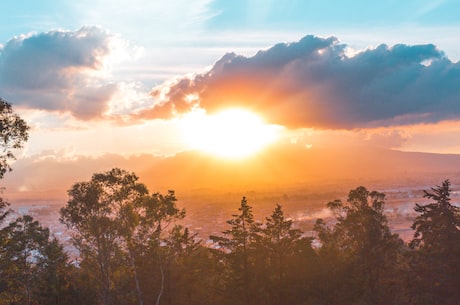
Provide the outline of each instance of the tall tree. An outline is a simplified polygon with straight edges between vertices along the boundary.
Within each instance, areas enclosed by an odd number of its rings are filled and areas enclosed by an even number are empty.
[[[70,278],[75,267],[72,266],[69,262],[69,257],[65,252],[62,244],[55,238],[46,243],[41,254],[38,258],[37,265],[40,272],[38,275],[35,285],[37,286],[37,292],[35,298],[39,304],[55,305],[74,304],[78,304],[74,299],[74,293],[75,285]]]
[[[114,301],[114,291],[113,263],[120,252],[123,244],[129,242],[134,230],[136,214],[132,212],[134,205],[149,192],[143,184],[137,182],[138,176],[120,169],[114,169],[104,173],[94,174],[90,182],[78,182],[68,192],[70,198],[66,206],[61,209],[61,221],[71,229],[75,230],[74,243],[79,250],[83,259],[93,259],[97,264],[103,305],[112,305]]]
[[[292,288],[296,287],[294,283],[295,268],[303,268],[299,263],[297,254],[304,256],[308,250],[314,251],[311,248],[311,239],[303,237],[301,231],[293,228],[293,222],[285,217],[281,206],[277,204],[271,216],[267,217],[261,232],[261,242],[263,269],[265,270],[266,276],[261,284],[267,287],[266,291],[268,299],[265,302],[279,305],[288,303],[293,304],[296,292]],[[304,291],[306,287],[302,287]]]
[[[458,250],[460,238],[460,208],[452,204],[450,196],[452,191],[450,180],[444,180],[442,185],[431,189],[431,192],[424,190],[424,197],[433,200],[433,202],[423,205],[416,203],[414,210],[419,214],[412,225],[412,229],[415,230],[414,238],[410,243],[411,248],[419,248],[425,251],[451,253],[456,250]]]
[[[159,280],[159,288],[155,298],[155,304],[159,304],[163,295],[165,287],[165,263],[168,259],[164,256],[168,254],[167,248],[162,245],[166,242],[164,238],[168,227],[175,222],[185,217],[185,209],[182,209],[177,206],[177,199],[173,190],[169,190],[167,194],[155,193],[144,197],[139,206],[137,213],[140,215],[138,224],[135,231],[136,233],[133,240],[137,255],[141,261],[149,260],[148,266],[157,268],[147,275],[143,272],[146,279],[144,285],[146,289],[152,290],[149,283],[152,283],[152,274],[157,274],[157,269],[160,275]],[[154,262],[157,264],[152,264]]]
[[[385,194],[374,191],[369,191],[362,186],[350,191],[346,203],[336,200],[328,203],[328,208],[332,210],[336,218],[335,225],[331,228],[321,218],[316,222],[315,229],[322,244],[320,255],[328,260],[325,263],[332,267],[330,275],[341,269],[334,277],[340,280],[336,284],[342,286],[339,298],[342,298],[343,302],[366,304],[392,304],[392,300],[385,299],[389,291],[396,289],[396,285],[385,280],[389,272],[394,269],[403,244],[397,235],[390,232],[384,210]],[[332,283],[335,278],[330,278]]]
[[[211,236],[211,239],[219,245],[224,252],[223,258],[228,263],[229,269],[229,287],[231,295],[240,299],[243,304],[251,304],[254,297],[253,291],[256,284],[251,277],[254,260],[254,254],[255,246],[259,238],[260,224],[255,222],[251,206],[248,203],[246,197],[243,197],[239,209],[240,213],[232,215],[234,217],[226,222],[232,227],[227,230],[223,231],[224,237]]]
[[[12,105],[0,97],[0,179],[2,179],[7,171],[11,171],[10,161],[15,160],[14,150],[22,148],[24,144],[28,139],[28,132],[29,128],[25,121],[17,114],[13,112]],[[10,243],[9,238],[11,238],[11,227],[6,228],[4,226],[0,231],[0,249],[2,249],[0,253],[0,264],[5,263],[5,249],[7,249],[7,243]],[[2,225],[11,211],[9,208],[9,203],[0,198],[0,225]],[[5,283],[2,279],[1,273],[4,273],[5,267],[0,268],[0,286],[3,286]]]
[[[36,293],[35,289],[40,271],[38,262],[45,252],[45,248],[48,242],[49,234],[48,229],[43,228],[29,214],[18,218],[7,226],[4,230],[6,236],[5,241],[0,250],[0,269],[1,281],[0,296],[1,304],[22,304],[29,305],[34,303]]]
[[[84,262],[81,266],[91,266],[94,262],[98,267],[98,281],[101,285],[101,301],[105,305],[127,302],[131,303],[136,301],[125,299],[130,295],[134,295],[139,305],[143,305],[145,297],[144,290],[152,291],[152,281],[148,277],[154,277],[160,272],[160,280],[155,302],[150,298],[148,303],[159,303],[164,290],[164,249],[162,244],[166,228],[173,222],[185,216],[185,210],[177,207],[175,193],[169,190],[166,195],[158,193],[150,194],[145,185],[138,182],[137,176],[124,170],[115,168],[107,172],[94,174],[89,182],[76,183],[68,192],[70,198],[66,207],[61,209],[61,221],[75,231],[75,245],[80,251]],[[125,290],[134,290],[134,294],[121,292]],[[154,272],[150,267],[154,265],[158,268]],[[146,270],[150,271],[147,277]]]
[[[460,300],[459,282],[460,266],[459,262],[460,254],[460,208],[451,203],[451,195],[452,191],[450,181],[446,179],[441,185],[431,189],[431,191],[424,191],[424,197],[434,201],[427,204],[416,204],[414,209],[418,214],[411,228],[415,230],[414,237],[410,243],[411,248],[419,250],[413,256],[412,282],[416,285],[412,294],[414,304],[457,304]]]
[[[188,228],[176,224],[172,229],[164,240],[164,251],[165,255],[164,259],[166,284],[164,289],[167,293],[167,304],[187,304],[191,301],[193,292],[191,288],[194,286],[192,281],[199,281],[201,275],[196,273],[198,268],[194,265],[197,252],[200,246],[200,242],[196,238],[197,234],[191,234]]]

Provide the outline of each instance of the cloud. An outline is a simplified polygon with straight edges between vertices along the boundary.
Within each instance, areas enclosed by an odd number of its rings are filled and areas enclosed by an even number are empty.
[[[166,117],[186,112],[198,106],[210,112],[229,107],[245,107],[262,114],[269,122],[295,127],[338,128],[355,128],[411,124],[425,122],[436,122],[460,117],[460,62],[454,63],[432,44],[420,45],[410,45],[398,44],[391,47],[383,44],[373,49],[362,50],[351,56],[347,45],[341,43],[334,37],[325,38],[306,36],[297,42],[277,44],[250,57],[239,56],[233,53],[226,54],[207,72],[190,77],[186,77],[153,89],[151,95],[157,99],[157,104],[140,115],[151,117]]]
[[[398,149],[402,147],[410,141],[412,134],[406,131],[407,130],[388,128],[379,129],[375,130],[371,129],[362,130],[360,133],[361,135],[367,143],[372,145],[375,147],[389,148],[393,149],[396,148]]]
[[[29,108],[51,111],[68,112],[80,119],[89,119],[101,116],[108,109],[110,100],[119,91],[119,85],[106,79],[107,75],[108,63],[113,57],[121,54],[127,46],[126,42],[98,27],[83,27],[76,31],[53,30],[49,32],[25,35],[13,38],[0,48],[0,90],[5,97],[13,103]]]

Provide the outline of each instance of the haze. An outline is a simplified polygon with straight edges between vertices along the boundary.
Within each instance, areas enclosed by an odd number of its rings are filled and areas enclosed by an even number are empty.
[[[6,189],[4,195],[16,206],[38,201],[62,206],[67,200],[66,191],[76,182],[90,179],[92,174],[118,167],[136,172],[152,191],[174,189],[187,206],[188,196],[197,190],[207,190],[201,194],[235,192],[235,206],[246,192],[268,190],[283,194],[309,192],[316,186],[330,185],[320,191],[326,194],[342,185],[339,196],[344,196],[348,186],[396,187],[434,185],[445,179],[459,182],[460,126],[460,68],[459,7],[455,1],[417,1],[366,3],[360,1],[334,2],[324,6],[310,1],[231,1],[142,1],[81,1],[77,3],[48,0],[32,5],[28,0],[5,4],[0,14],[0,93],[31,126],[30,139],[2,184]],[[231,118],[224,129],[219,113],[238,109],[257,117],[257,125],[244,123],[242,117]]]

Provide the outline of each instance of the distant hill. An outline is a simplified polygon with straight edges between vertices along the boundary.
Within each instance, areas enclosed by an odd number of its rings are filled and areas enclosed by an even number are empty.
[[[405,152],[384,149],[357,147],[349,147],[338,150],[318,149],[306,149],[293,145],[286,147],[273,147],[251,158],[243,160],[226,160],[220,159],[195,152],[184,152],[157,162],[149,168],[138,172],[146,184],[160,187],[181,188],[186,189],[204,187],[230,188],[248,185],[257,186],[278,184],[282,185],[308,183],[326,181],[348,180],[365,181],[379,179],[395,179],[399,177],[412,178],[420,178],[424,175],[443,174],[453,177],[460,177],[460,155],[452,155],[425,153]]]
[[[66,191],[76,182],[89,180],[92,174],[118,167],[135,172],[152,191],[171,189],[182,191],[197,189],[242,189],[267,188],[297,184],[322,183],[347,180],[362,184],[376,180],[421,179],[435,175],[460,181],[460,155],[405,152],[375,148],[359,147],[307,148],[297,145],[277,145],[269,148],[251,158],[240,160],[227,160],[192,151],[179,153],[173,156],[159,157],[148,154],[128,157],[112,154],[103,155],[98,157],[77,157],[66,159],[36,156],[19,160],[13,165],[13,172],[7,174],[1,185],[7,189],[5,195],[10,198],[63,200],[67,199]]]

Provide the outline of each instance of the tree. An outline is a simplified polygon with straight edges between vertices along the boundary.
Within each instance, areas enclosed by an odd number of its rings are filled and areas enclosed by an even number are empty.
[[[40,272],[38,275],[36,283],[37,291],[35,298],[39,304],[55,305],[72,304],[78,304],[74,298],[74,293],[76,284],[70,278],[75,269],[69,262],[69,257],[65,252],[62,244],[54,237],[51,241],[47,242],[43,248],[43,253],[38,257],[37,266]]]
[[[460,297],[458,276],[460,272],[459,262],[460,252],[460,208],[452,204],[450,196],[452,192],[449,180],[444,180],[442,185],[432,188],[430,192],[424,190],[424,197],[434,201],[424,205],[417,203],[414,209],[419,214],[415,219],[412,227],[415,231],[413,240],[410,243],[411,248],[419,250],[413,255],[412,268],[413,266],[412,279],[414,283],[413,302],[419,304],[458,304]]]
[[[22,148],[24,143],[27,141],[29,128],[24,120],[19,117],[19,115],[13,112],[12,105],[0,98],[0,145],[1,149],[0,156],[0,179],[3,179],[5,173],[11,170],[10,161],[15,159],[13,152],[14,149]],[[0,248],[2,251],[0,254],[0,260],[4,260],[6,253],[3,253],[5,251],[6,247],[11,245],[9,240],[12,227],[5,228],[0,229]],[[0,226],[4,222],[11,211],[9,208],[9,203],[0,198]],[[4,273],[4,270],[0,268],[0,273]]]
[[[261,259],[262,267],[266,274],[260,285],[266,286],[267,299],[265,302],[279,305],[288,303],[294,304],[299,291],[304,291],[306,287],[299,287],[295,284],[300,280],[296,276],[296,269],[303,269],[304,264],[300,262],[305,258],[311,259],[313,252],[310,238],[302,237],[302,231],[292,228],[293,224],[292,220],[286,219],[281,206],[277,204],[271,216],[267,217],[261,232]],[[308,278],[308,273],[303,275]]]
[[[99,279],[101,287],[102,304],[107,305],[113,304],[115,296],[114,285],[114,263],[121,252],[121,248],[124,244],[128,248],[136,223],[136,215],[133,211],[135,205],[147,195],[148,191],[145,185],[137,182],[137,176],[120,169],[114,169],[104,173],[94,174],[90,182],[78,182],[68,192],[70,198],[66,206],[61,209],[61,221],[76,232],[74,239],[74,244],[80,251],[82,258],[93,260],[97,263]]]
[[[11,210],[7,208],[10,206],[8,205],[10,204],[2,199],[4,198],[0,198],[0,225],[1,225],[9,214],[10,214]]]
[[[148,259],[151,267],[157,268],[160,272],[159,285],[159,289],[155,299],[155,304],[159,305],[163,295],[165,284],[165,260],[168,260],[163,256],[167,255],[167,249],[162,245],[165,241],[163,236],[167,228],[173,223],[185,217],[185,209],[181,209],[177,207],[177,199],[173,190],[169,190],[166,195],[155,193],[144,197],[139,206],[136,214],[140,215],[136,230],[136,234],[133,240],[135,248],[137,252],[137,256],[142,260]],[[143,277],[152,278],[152,274],[157,274],[152,269],[152,273]],[[152,281],[146,280],[146,285]],[[156,265],[151,263],[156,261]]]
[[[331,275],[330,282],[336,285],[335,290],[341,292],[335,297],[342,298],[341,302],[352,303],[357,302],[361,304],[390,304],[399,302],[385,298],[393,295],[387,292],[397,289],[397,283],[392,283],[390,273],[394,270],[399,259],[402,242],[397,235],[390,232],[384,212],[385,194],[374,191],[369,191],[362,186],[350,191],[346,204],[339,200],[330,201],[327,206],[335,214],[335,225],[331,228],[321,219],[317,220],[314,228],[322,245],[320,252],[320,257],[325,258],[325,268],[333,267],[325,273]],[[342,288],[337,290],[337,286]]]
[[[199,274],[200,269],[195,266],[197,252],[200,246],[200,242],[196,240],[197,233],[191,234],[188,228],[176,224],[169,233],[169,235],[164,239],[163,246],[165,272],[165,287],[167,304],[187,304],[191,301],[193,293],[194,282],[200,281],[202,274]]]
[[[13,112],[12,105],[1,98],[0,99],[0,146],[2,150],[0,154],[0,179],[2,179],[5,173],[11,170],[10,161],[16,159],[12,150],[22,148],[24,144],[28,139],[28,132],[29,128],[25,121],[17,114]]]
[[[244,196],[241,201],[241,205],[239,209],[240,214],[234,214],[232,219],[226,221],[231,227],[230,229],[223,231],[224,237],[212,236],[210,238],[222,248],[224,260],[228,263],[229,271],[229,275],[230,293],[233,297],[242,298],[243,304],[251,304],[251,299],[255,296],[250,294],[256,284],[250,277],[254,261],[254,256],[255,246],[259,238],[260,224],[255,222],[253,215],[252,208],[247,202]]]
[[[0,304],[7,304],[14,303],[31,305],[35,299],[37,279],[40,273],[38,262],[45,252],[45,248],[48,242],[49,232],[47,228],[42,228],[38,222],[33,220],[32,216],[26,215],[17,219],[4,228],[4,233],[6,237],[3,245],[0,249],[0,287]]]
[[[26,123],[18,114],[14,113],[11,104],[0,98],[0,145],[1,149],[0,156],[0,179],[3,179],[5,173],[11,170],[10,161],[15,160],[13,150],[22,148],[24,143],[27,141],[29,128]],[[0,229],[0,294],[5,300],[11,296],[13,298],[22,296],[19,290],[18,292],[8,296],[12,291],[11,287],[16,285],[16,279],[12,277],[10,271],[18,267],[13,261],[10,265],[9,259],[14,257],[10,256],[13,250],[13,246],[16,247],[12,238],[18,238],[20,230],[14,226],[18,226],[25,225],[27,229],[31,219],[27,216],[16,220],[14,223]],[[0,198],[0,224],[1,226],[11,211],[8,207],[9,203]],[[24,240],[19,241],[26,242]]]
[[[159,303],[164,289],[164,254],[165,250],[162,246],[165,230],[171,223],[185,216],[185,210],[177,208],[174,190],[169,192],[165,195],[158,193],[150,194],[146,186],[138,181],[137,176],[124,170],[115,168],[107,172],[94,174],[89,182],[78,182],[68,191],[70,199],[65,207],[61,209],[61,221],[75,231],[74,242],[80,252],[83,259],[82,266],[97,265],[98,275],[97,283],[101,283],[101,302],[105,305],[110,305],[118,303],[132,303],[137,301],[138,305],[143,305],[145,296],[143,292],[147,290],[152,291],[151,278],[160,271],[160,279],[156,301],[149,299],[150,303]],[[153,266],[158,269],[153,271]]]
[[[458,249],[460,238],[460,208],[450,203],[451,200],[450,195],[452,191],[449,180],[445,180],[442,185],[431,189],[432,193],[424,190],[424,197],[430,199],[434,200],[434,202],[424,205],[416,203],[414,210],[419,214],[411,227],[415,232],[414,237],[410,244],[411,248],[419,248],[429,252],[439,252],[450,253]]]
[[[9,209],[9,203],[3,200],[4,199],[0,197],[0,228],[6,219],[9,214],[11,213],[11,209]],[[6,242],[6,235],[7,231],[3,228],[4,229],[0,229],[0,247],[3,247],[5,242]]]

